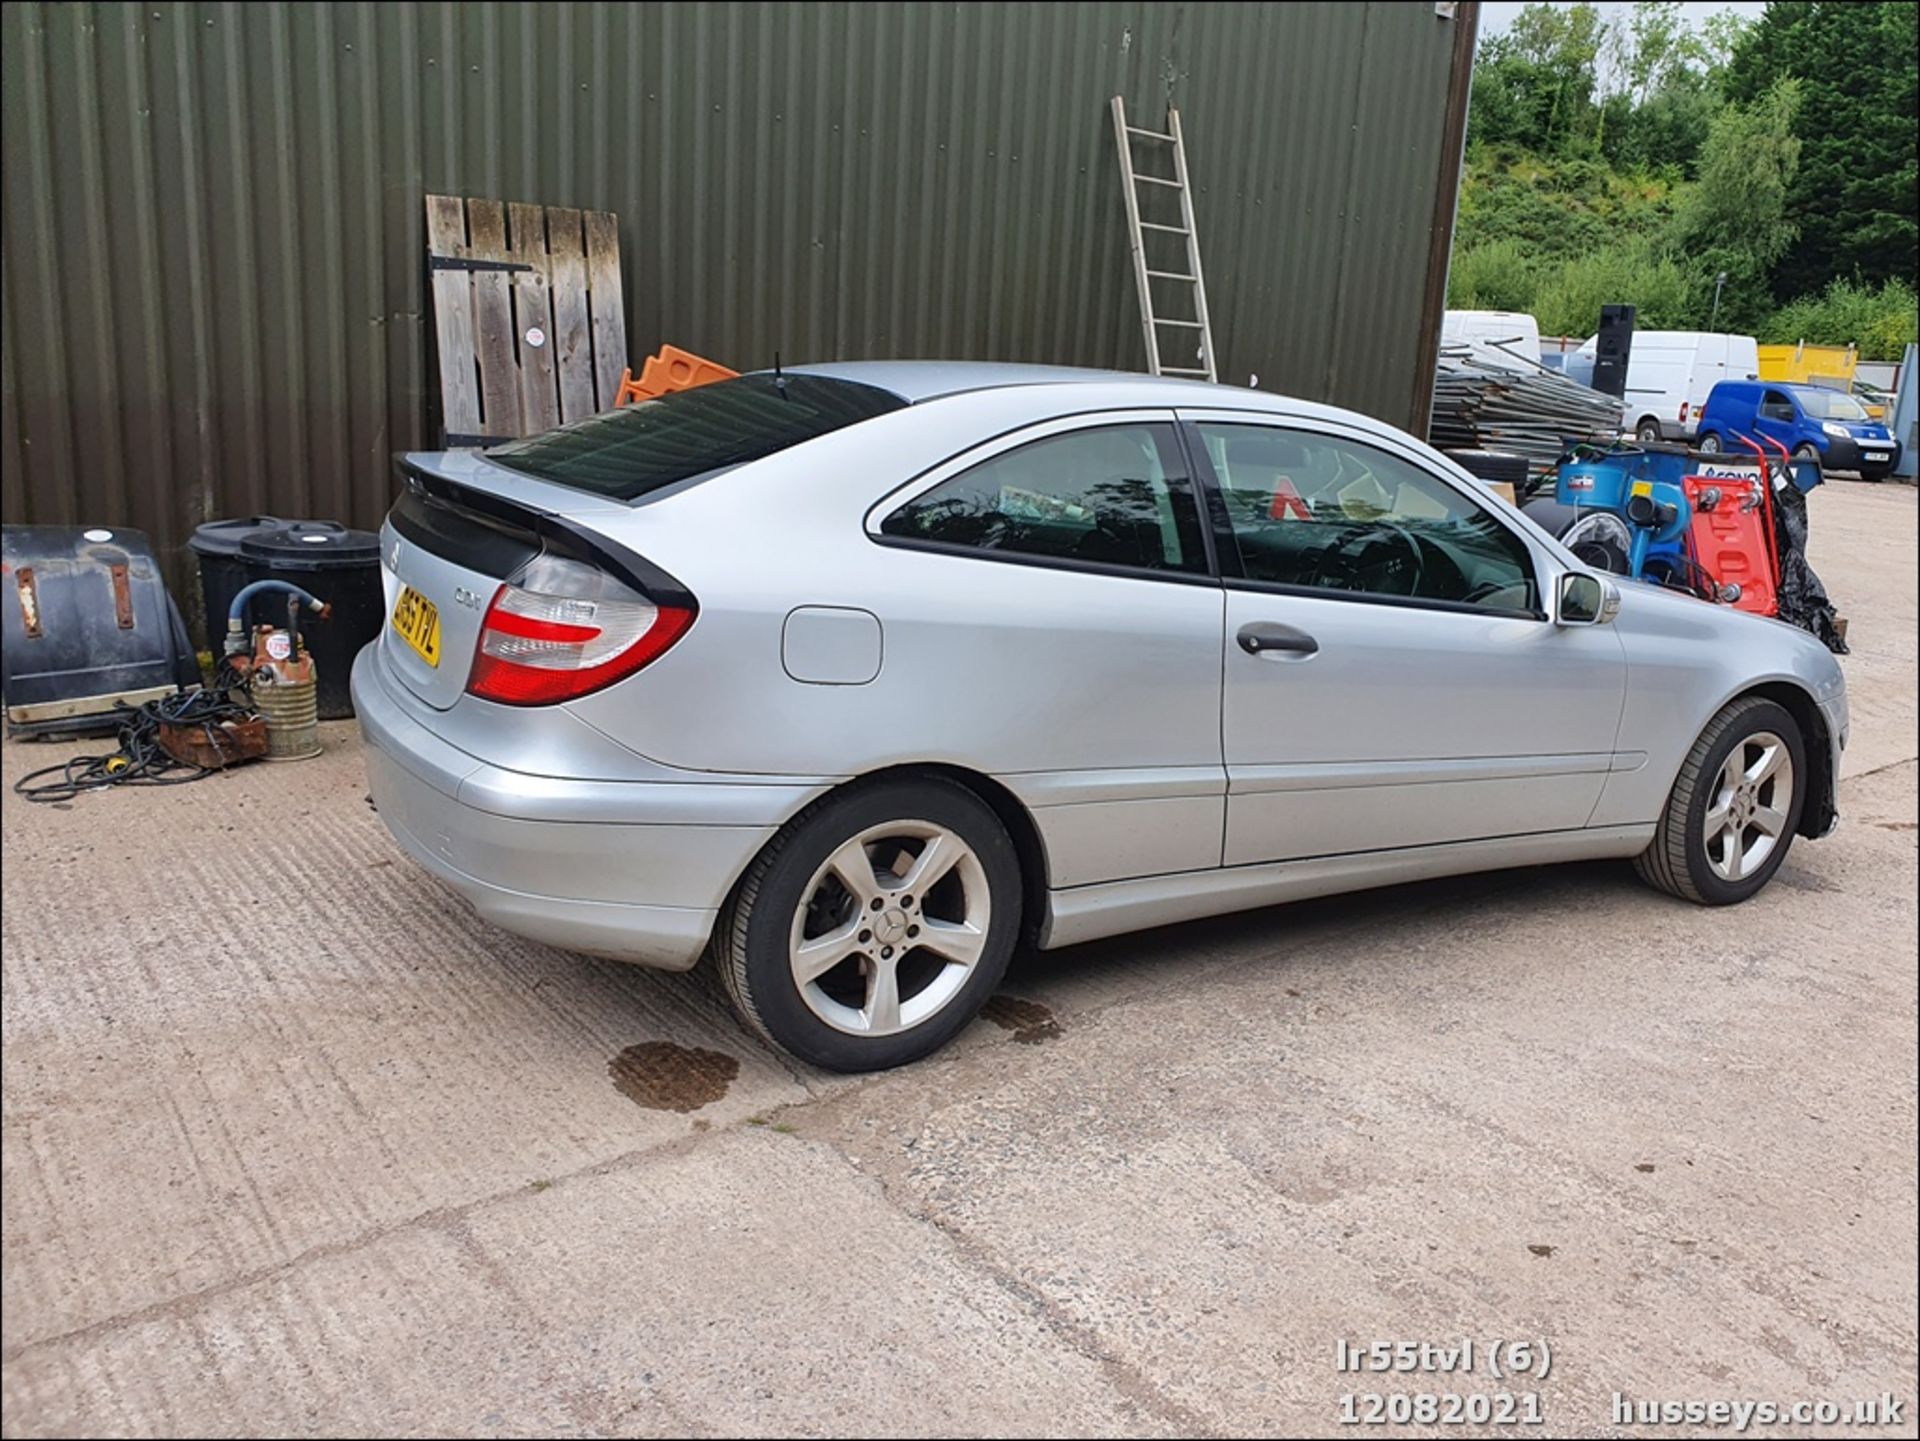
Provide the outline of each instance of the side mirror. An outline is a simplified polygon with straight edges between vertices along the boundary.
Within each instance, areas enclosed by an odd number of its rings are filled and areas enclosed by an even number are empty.
[[[1816,460],[1795,460],[1789,465],[1788,472],[1796,488],[1803,494],[1809,492],[1822,482],[1822,468]]]
[[[1620,594],[1613,582],[1587,571],[1567,571],[1560,576],[1554,622],[1562,626],[1596,625],[1612,621],[1620,606]]]

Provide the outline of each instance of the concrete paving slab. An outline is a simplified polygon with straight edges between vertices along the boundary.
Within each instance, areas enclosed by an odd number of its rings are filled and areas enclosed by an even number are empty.
[[[325,757],[293,768],[261,767],[188,785],[85,796],[64,809],[7,801],[3,916],[7,1098],[6,1311],[15,1345],[238,1278],[441,1206],[511,1189],[689,1133],[688,1114],[640,1106],[617,1088],[607,1069],[626,1048],[655,1041],[733,1058],[740,1073],[706,1115],[720,1124],[807,1095],[813,1082],[746,1037],[703,978],[655,974],[518,941],[480,923],[452,893],[398,854],[369,806],[353,727],[334,725]],[[48,757],[50,746],[7,744],[6,782]]]
[[[786,1133],[747,1128],[470,1207],[442,1212],[249,1282],[34,1348],[29,1364],[7,1368],[8,1434],[181,1434],[346,1433],[807,1435],[866,1428],[883,1415],[899,1434],[1167,1434],[1168,1420],[1129,1398],[1097,1359],[1060,1344],[1019,1296],[985,1285],[938,1229],[898,1212],[846,1157]]]

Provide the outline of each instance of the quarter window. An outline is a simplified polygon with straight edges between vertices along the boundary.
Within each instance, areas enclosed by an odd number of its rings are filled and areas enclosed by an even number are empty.
[[[1530,556],[1524,543],[1483,506],[1438,478],[1382,449],[1317,433],[1251,425],[1202,424],[1199,429],[1219,484],[1244,575],[1251,580],[1315,590],[1349,592],[1538,613],[1539,595]]]
[[[880,532],[888,537],[970,549],[1136,569],[1205,573],[1207,566],[1197,509],[1172,427],[1161,423],[1092,428],[1052,436],[1012,449],[947,480],[907,502],[882,520]]]

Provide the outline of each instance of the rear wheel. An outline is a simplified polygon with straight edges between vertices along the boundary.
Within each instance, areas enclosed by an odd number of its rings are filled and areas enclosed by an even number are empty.
[[[1700,904],[1719,905],[1744,901],[1764,887],[1784,860],[1800,822],[1804,798],[1803,778],[1808,774],[1801,731],[1791,714],[1775,702],[1750,696],[1729,704],[1704,730],[1684,762],[1652,842],[1634,863],[1642,878],[1658,888]]]
[[[992,810],[966,789],[948,781],[932,780],[878,784],[833,795],[798,817],[755,859],[720,918],[713,944],[723,985],[745,1021],[767,1038],[807,1062],[841,1071],[873,1071],[903,1064],[934,1051],[967,1023],[1000,983],[1018,934],[1022,899],[1017,854]]]
[[[1636,438],[1643,443],[1658,443],[1662,438],[1662,432],[1658,421],[1652,417],[1643,417],[1639,422],[1636,428]]]
[[[1698,450],[1703,453],[1712,454],[1721,453],[1722,448],[1718,435],[1709,432],[1701,435],[1698,442]]]

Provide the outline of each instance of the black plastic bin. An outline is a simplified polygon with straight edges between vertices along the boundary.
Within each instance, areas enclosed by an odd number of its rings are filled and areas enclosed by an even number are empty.
[[[288,522],[272,516],[255,516],[210,522],[197,527],[188,545],[198,560],[201,590],[205,608],[206,641],[216,657],[220,654],[225,633],[226,615],[233,598],[250,579],[240,552],[241,541],[263,529],[285,526]]]
[[[377,535],[329,521],[291,521],[265,515],[209,523],[198,527],[189,545],[199,559],[210,644],[217,655],[224,641],[227,614],[234,596],[247,584],[261,580],[283,580],[299,586],[332,606],[328,620],[302,616],[301,632],[314,657],[318,675],[318,714],[323,720],[352,717],[350,681],[352,663],[360,648],[377,638],[384,616]],[[250,609],[249,623],[282,619],[285,601],[260,600]]]

